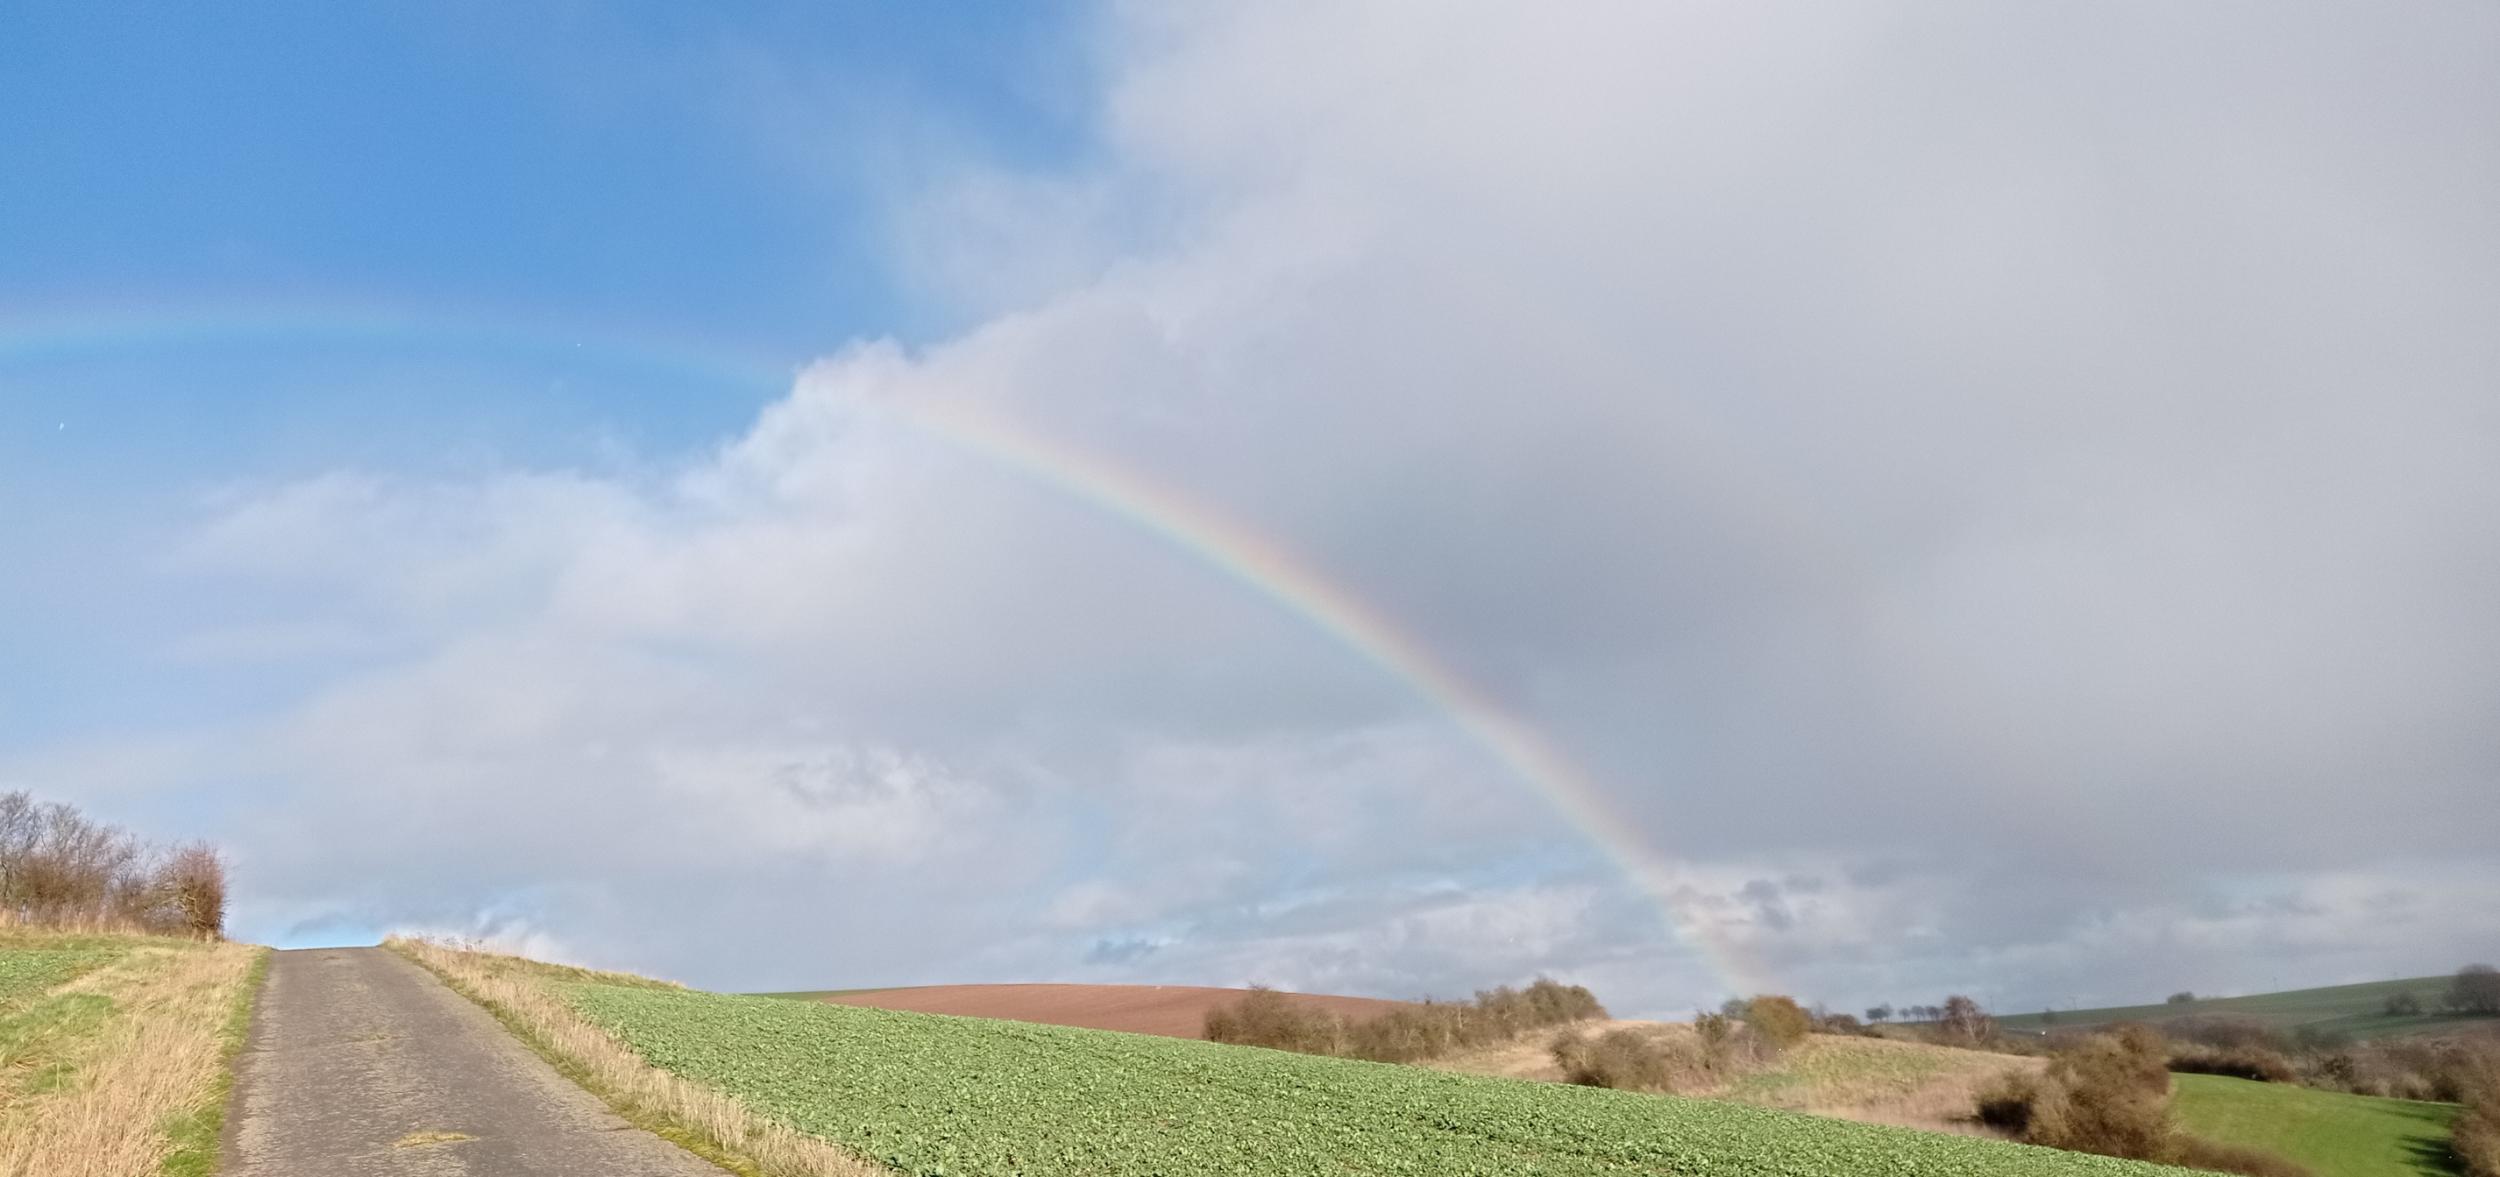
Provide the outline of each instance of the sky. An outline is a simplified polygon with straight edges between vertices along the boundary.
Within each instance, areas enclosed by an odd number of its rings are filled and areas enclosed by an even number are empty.
[[[2480,4],[1604,4],[247,6],[196,10],[34,3],[0,13],[0,781],[156,836],[213,838],[233,860],[235,936],[292,946],[428,931],[741,991],[1023,980],[1235,984],[1431,997],[1548,975],[1588,984],[1619,1013],[1673,1014],[1759,990],[1850,1008],[1968,993],[2007,1011],[2419,975],[2500,954],[2500,239],[2500,9]]]

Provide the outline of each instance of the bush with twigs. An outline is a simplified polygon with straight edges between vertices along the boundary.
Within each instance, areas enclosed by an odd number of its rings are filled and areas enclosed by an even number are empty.
[[[1255,987],[1239,1000],[1208,1011],[1204,1035],[1212,1041],[1389,1062],[1412,1062],[1508,1039],[1529,1031],[1606,1016],[1603,1006],[1586,988],[1541,978],[1522,988],[1505,986],[1479,992],[1471,1002],[1421,1002],[1355,1021],[1264,987]]]
[[[2263,1177],[2304,1177],[2306,1169],[2277,1155],[2196,1138],[2178,1130],[2172,1121],[2172,1090],[2167,1063],[2170,1048],[2160,1034],[2143,1025],[2126,1025],[2113,1032],[2091,1035],[2060,1050],[2041,1073],[2009,1073],[1979,1094],[1978,1118],[2027,1143],[2116,1157],[2165,1162]]]
[[[1621,1027],[1593,1037],[1566,1030],[1548,1046],[1566,1081],[1577,1084],[1637,1091],[1685,1093],[1720,1085],[1763,1066],[1780,1053],[1755,1026],[1718,1012],[1698,1014],[1689,1033],[1663,1026]]]
[[[168,849],[152,846],[118,827],[91,819],[67,803],[38,801],[23,791],[0,792],[0,921],[39,926],[113,928],[214,938],[221,937],[226,894],[225,864],[215,848],[197,841]]]
[[[1803,1041],[1813,1028],[1813,1019],[1794,999],[1781,995],[1763,995],[1753,998],[1747,1005],[1743,1021],[1775,1050],[1784,1050]]]
[[[2470,1081],[2464,1104],[2452,1127],[2452,1149],[2463,1172],[2470,1177],[2500,1177],[2500,1059],[2487,1060]]]

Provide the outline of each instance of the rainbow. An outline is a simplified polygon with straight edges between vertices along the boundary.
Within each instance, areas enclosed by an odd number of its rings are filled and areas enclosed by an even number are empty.
[[[1680,940],[1702,954],[1720,981],[1745,994],[1769,990],[1767,973],[1753,956],[1719,932],[1717,923],[1697,914],[1668,865],[1630,834],[1628,824],[1613,813],[1593,780],[1550,740],[1361,598],[1332,581],[1298,553],[1163,484],[1141,477],[1127,468],[960,403],[912,409],[905,419],[924,430],[1146,531],[1275,604],[1423,697],[1520,779],[1532,786],[1581,836],[1600,850],[1656,906]]]
[[[1669,865],[1635,838],[1586,772],[1544,735],[1384,615],[1292,549],[1161,482],[975,407],[959,403],[864,410],[1031,480],[1150,535],[1279,607],[1422,697],[1537,793],[1655,906],[1670,929],[1734,993],[1762,992],[1772,987],[1761,963],[1699,911]],[[462,353],[543,362],[573,359],[674,374],[704,384],[784,391],[805,365],[761,362],[660,333],[617,333],[520,323],[445,322],[385,309],[263,308],[214,312],[70,317],[37,323],[0,316],[0,367],[227,344],[361,347]]]

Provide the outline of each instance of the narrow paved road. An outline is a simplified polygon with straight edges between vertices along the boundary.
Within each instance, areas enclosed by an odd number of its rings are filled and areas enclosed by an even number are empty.
[[[632,1127],[513,1039],[491,1016],[394,952],[369,948],[276,952],[238,1068],[236,1093],[225,1141],[227,1177],[721,1177],[720,1170],[655,1136]]]

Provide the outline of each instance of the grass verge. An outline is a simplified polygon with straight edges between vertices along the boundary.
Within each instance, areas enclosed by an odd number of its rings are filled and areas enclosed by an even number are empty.
[[[161,1173],[182,1143],[186,1124],[221,1116],[233,1043],[230,1031],[238,1003],[248,999],[250,977],[266,950],[249,946],[158,938],[132,938],[111,946],[112,959],[25,1004],[0,1024],[0,1036],[14,1049],[0,1121],[0,1173],[76,1173],[86,1177],[147,1177]],[[14,943],[0,948],[0,958],[14,951],[47,951]],[[213,1138],[204,1164],[214,1166]]]
[[[218,1167],[223,1130],[232,1095],[234,1060],[246,1043],[256,1000],[262,989],[269,966],[269,951],[260,948],[232,999],[225,1022],[220,1031],[220,1067],[211,1091],[199,1106],[187,1113],[177,1114],[167,1125],[170,1147],[161,1168],[162,1177],[210,1177]]]
[[[555,966],[418,939],[393,937],[384,944],[442,979],[449,987],[486,1009],[551,1065],[599,1098],[627,1120],[744,1177],[892,1177],[889,1169],[753,1113],[738,1099],[657,1069],[549,991],[552,984],[593,983],[629,988],[677,988],[643,978]]]

